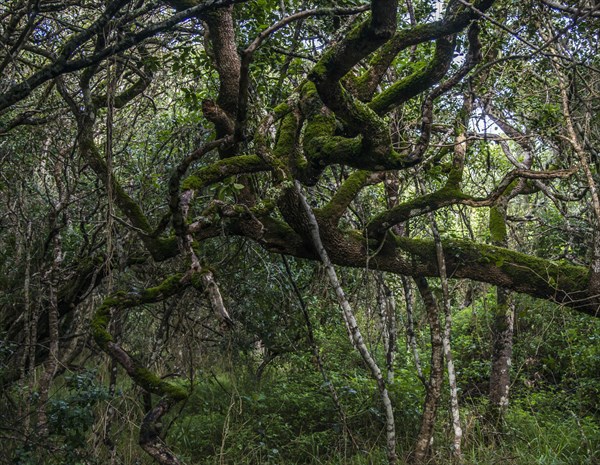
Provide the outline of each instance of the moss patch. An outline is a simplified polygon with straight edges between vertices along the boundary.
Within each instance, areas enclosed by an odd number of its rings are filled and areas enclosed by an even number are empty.
[[[351,174],[337,191],[329,203],[319,211],[322,217],[336,220],[339,219],[344,212],[360,191],[365,185],[371,172],[364,170],[359,170]]]
[[[491,207],[489,214],[489,227],[491,239],[493,242],[498,244],[505,243],[507,239],[507,231],[506,224],[503,213],[498,207]]]
[[[220,160],[208,166],[199,169],[183,181],[181,186],[182,190],[186,190],[190,189],[199,190],[209,185],[219,182],[232,175],[249,173],[267,170],[269,168],[261,158],[255,155],[241,155]]]

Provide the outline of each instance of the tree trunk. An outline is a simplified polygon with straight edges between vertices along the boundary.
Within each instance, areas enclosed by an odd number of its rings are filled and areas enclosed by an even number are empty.
[[[491,368],[489,393],[492,418],[493,418],[499,426],[509,402],[510,372],[513,342],[514,322],[514,307],[509,290],[498,287],[496,291],[497,299],[496,306],[494,310],[492,356],[492,364]]]
[[[490,419],[497,429],[501,426],[504,414],[509,402],[510,374],[514,327],[514,308],[510,291],[501,287],[496,287],[496,305],[494,309],[492,328],[492,356],[489,391],[490,407]],[[507,247],[506,214],[506,206],[507,200],[503,199],[498,205],[490,209],[490,232],[493,245]]]
[[[156,461],[162,465],[179,465],[182,463],[165,444],[160,436],[161,430],[161,425],[160,420],[170,409],[173,403],[170,399],[164,398],[149,412],[145,416],[140,427],[139,442],[140,446]]]
[[[441,239],[434,214],[432,212],[430,215],[432,230],[436,246],[436,252],[443,295],[443,305],[445,322],[442,340],[443,349],[447,367],[448,379],[450,390],[450,404],[452,421],[454,433],[453,446],[453,457],[457,463],[462,463],[462,457],[461,445],[462,439],[462,429],[460,423],[460,415],[456,374],[451,347],[451,332],[452,320],[447,271]]]
[[[393,409],[382,372],[369,350],[362,336],[352,309],[346,297],[331,261],[324,247],[320,236],[318,223],[314,214],[302,192],[299,182],[295,181],[296,191],[300,199],[301,204],[309,220],[310,233],[313,244],[326,270],[330,282],[335,291],[345,322],[351,333],[352,339],[369,370],[376,381],[384,409],[384,413],[386,421],[386,441],[388,461],[390,465],[397,464],[395,425]]]
[[[427,383],[427,391],[424,406],[420,430],[416,440],[414,453],[411,461],[416,464],[420,464],[425,462],[433,436],[437,410],[439,403],[443,381],[443,346],[442,329],[439,318],[439,307],[429,287],[427,280],[421,277],[415,279],[425,307],[430,328],[431,346],[431,362],[429,379]]]

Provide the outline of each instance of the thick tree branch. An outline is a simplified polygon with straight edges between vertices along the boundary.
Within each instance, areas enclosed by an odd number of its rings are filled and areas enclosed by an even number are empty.
[[[126,36],[117,43],[97,51],[91,55],[80,58],[69,60],[75,50],[95,35],[110,19],[113,15],[129,2],[122,0],[118,0],[109,4],[103,15],[89,28],[74,37],[66,43],[61,52],[54,62],[45,66],[21,82],[13,85],[0,96],[0,112],[26,98],[35,89],[44,83],[63,74],[79,70],[96,64],[109,57],[124,51],[153,36],[172,27],[176,24],[216,8],[234,3],[238,3],[246,0],[210,0],[175,14],[165,20],[152,25],[140,31]]]

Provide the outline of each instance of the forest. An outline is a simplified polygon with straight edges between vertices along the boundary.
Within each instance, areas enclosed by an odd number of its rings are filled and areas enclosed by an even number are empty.
[[[0,0],[0,465],[127,465],[322,464],[599,465],[600,453],[600,1],[589,0]]]

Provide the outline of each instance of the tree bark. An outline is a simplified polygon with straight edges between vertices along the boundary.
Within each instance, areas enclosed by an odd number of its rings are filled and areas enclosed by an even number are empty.
[[[442,243],[433,213],[430,215],[432,223],[431,225],[436,245],[436,251],[440,277],[443,294],[443,306],[445,319],[445,323],[442,340],[443,350],[447,365],[448,379],[450,390],[450,403],[452,422],[454,432],[453,447],[453,457],[459,464],[462,460],[462,453],[461,449],[462,435],[462,429],[460,423],[460,415],[456,375],[451,347],[451,334],[452,320],[449,291],[446,265]]]
[[[514,327],[514,306],[510,290],[501,287],[496,287],[496,304],[493,310],[492,333],[492,356],[489,391],[490,409],[490,417],[496,428],[501,427],[504,414],[509,402],[510,374]],[[503,199],[501,203],[490,210],[490,231],[493,245],[507,247],[506,216],[507,199]]]
[[[431,348],[430,374],[427,384],[427,390],[423,410],[420,430],[416,440],[414,453],[411,461],[416,464],[425,463],[431,443],[432,443],[436,416],[440,398],[444,372],[443,361],[444,348],[443,343],[442,329],[439,317],[439,307],[433,295],[425,278],[420,277],[415,279],[425,307],[430,328]]]
[[[369,370],[376,381],[384,409],[384,413],[386,421],[386,440],[388,463],[392,465],[397,464],[396,444],[395,423],[393,409],[384,378],[380,368],[370,352],[362,336],[352,309],[346,297],[329,256],[323,245],[320,235],[318,223],[314,214],[302,192],[299,182],[295,180],[295,187],[303,209],[309,220],[310,234],[313,244],[326,270],[330,282],[335,291],[338,302],[341,308],[344,319],[351,332],[352,339]]]
[[[140,428],[139,441],[140,446],[156,461],[162,465],[179,465],[183,463],[177,457],[164,443],[160,436],[161,428],[160,420],[170,409],[173,404],[172,400],[165,398],[160,401],[151,411],[147,413],[143,420]]]

